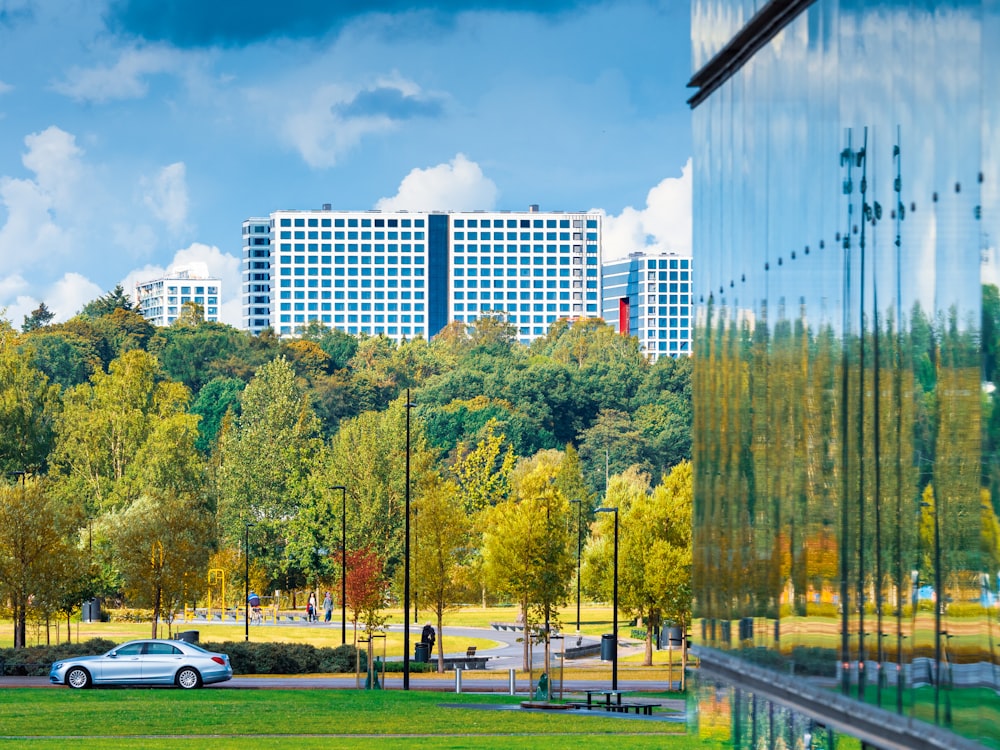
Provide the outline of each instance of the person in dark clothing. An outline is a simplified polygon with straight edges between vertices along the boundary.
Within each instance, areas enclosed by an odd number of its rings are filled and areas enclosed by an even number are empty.
[[[427,623],[422,629],[421,638],[421,642],[428,644],[429,650],[433,650],[433,648],[436,638],[435,630],[431,623]]]

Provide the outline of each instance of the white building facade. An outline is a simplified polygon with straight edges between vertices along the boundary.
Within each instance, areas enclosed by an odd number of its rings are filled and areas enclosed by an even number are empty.
[[[171,267],[163,277],[136,284],[135,296],[140,312],[153,324],[159,326],[169,326],[180,316],[184,305],[189,302],[201,307],[205,321],[218,322],[221,303],[222,286],[220,279],[209,276],[207,266],[202,263],[193,263],[186,266]]]
[[[626,258],[604,262],[602,267],[603,287],[602,317],[620,333],[637,337],[642,348],[653,361],[664,356],[690,356],[693,314],[692,287],[692,260],[690,256],[636,252]]]
[[[601,215],[594,213],[539,212],[535,206],[524,212],[416,212],[336,211],[325,205],[320,211],[292,210],[273,212],[268,219],[268,244],[261,242],[263,218],[244,221],[243,326],[255,333],[264,329],[263,305],[267,304],[267,323],[279,336],[293,336],[312,320],[351,334],[384,335],[398,341],[420,337],[429,339],[451,321],[473,324],[482,314],[501,315],[514,325],[523,344],[547,333],[550,324],[561,318],[599,317],[600,313]]]

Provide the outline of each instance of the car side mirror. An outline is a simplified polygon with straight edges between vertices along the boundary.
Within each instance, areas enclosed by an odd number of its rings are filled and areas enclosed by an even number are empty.
[[[118,655],[116,651],[113,651],[108,654],[109,658],[117,658]]]

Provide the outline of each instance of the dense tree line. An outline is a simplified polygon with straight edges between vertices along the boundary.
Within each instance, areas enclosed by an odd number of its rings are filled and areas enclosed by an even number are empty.
[[[56,325],[44,305],[27,317],[20,332],[0,317],[0,462],[9,479],[0,489],[0,510],[42,526],[6,524],[0,542],[0,566],[18,567],[19,576],[2,576],[0,596],[17,623],[14,645],[24,645],[26,618],[68,615],[88,596],[99,595],[152,609],[154,622],[201,598],[207,569],[224,569],[230,581],[242,581],[244,554],[251,558],[251,586],[260,591],[293,592],[337,582],[340,550],[376,554],[391,590],[397,593],[403,550],[406,450],[409,446],[415,564],[419,573],[418,601],[440,618],[456,602],[502,598],[520,604],[525,619],[539,622],[564,601],[574,572],[576,507],[588,513],[625,470],[653,496],[648,477],[660,477],[691,455],[690,360],[664,359],[650,365],[633,338],[620,336],[601,321],[560,322],[529,347],[518,344],[515,329],[499,318],[483,317],[475,325],[451,324],[430,341],[419,339],[398,344],[384,337],[355,337],[311,323],[297,339],[250,335],[224,325],[201,321],[195,311],[167,329],[149,325],[119,288],[89,304],[73,319]],[[36,560],[14,560],[9,552],[30,537]],[[541,576],[515,576],[511,553]]]

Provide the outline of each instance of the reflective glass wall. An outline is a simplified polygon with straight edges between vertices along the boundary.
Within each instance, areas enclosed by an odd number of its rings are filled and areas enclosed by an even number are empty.
[[[694,109],[696,298],[700,304],[695,349],[695,640],[900,713],[945,725],[964,735],[997,742],[1000,724],[995,688],[1000,687],[1000,522],[1000,292],[1000,0],[938,3],[817,0]],[[694,0],[693,21],[695,65],[704,63],[765,3],[734,0]]]

